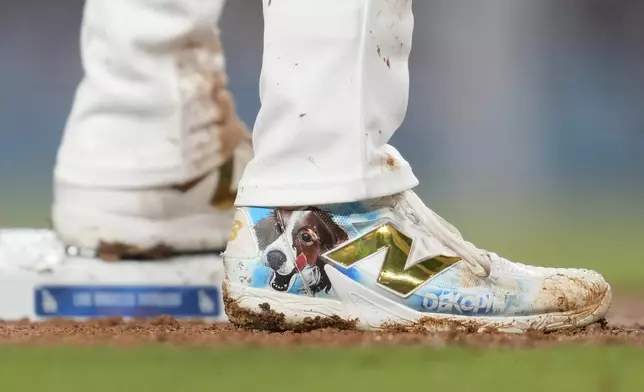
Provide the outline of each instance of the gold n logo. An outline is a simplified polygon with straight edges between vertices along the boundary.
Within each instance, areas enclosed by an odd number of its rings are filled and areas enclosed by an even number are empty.
[[[371,255],[381,251],[385,253],[384,261],[377,278],[377,283],[383,287],[406,298],[434,275],[460,260],[458,257],[438,256],[413,263],[409,268],[405,269],[412,246],[413,239],[399,231],[392,223],[385,223],[367,233],[344,245],[325,254],[327,258],[347,268]]]

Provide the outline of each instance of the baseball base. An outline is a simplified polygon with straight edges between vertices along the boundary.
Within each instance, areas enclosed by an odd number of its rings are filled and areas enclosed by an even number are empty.
[[[90,318],[120,316],[127,318],[167,315],[179,318],[198,319],[211,322],[227,322],[223,307],[221,289],[224,271],[221,257],[212,254],[177,257],[166,261],[131,261],[107,262],[66,251],[63,245],[52,231],[33,229],[1,229],[0,234],[0,299],[0,319],[11,321],[20,319],[41,320],[57,318],[85,319]]]

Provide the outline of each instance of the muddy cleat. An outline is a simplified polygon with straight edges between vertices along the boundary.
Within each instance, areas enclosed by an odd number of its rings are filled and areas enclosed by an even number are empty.
[[[136,189],[89,187],[70,184],[60,181],[55,182],[55,200],[52,214],[54,226],[59,237],[72,251],[96,256],[108,261],[133,258],[138,259],[163,259],[179,253],[223,250],[229,235],[229,229],[235,210],[233,206],[238,180],[246,164],[252,158],[252,148],[249,140],[245,140],[235,150],[232,157],[223,165],[187,183]]]
[[[601,319],[609,309],[612,291],[600,274],[590,270],[535,267],[509,261],[494,253],[483,250],[464,240],[458,231],[432,211],[411,190],[393,196],[366,202],[331,205],[293,210],[270,208],[243,207],[237,210],[224,259],[225,266],[224,299],[228,316],[232,323],[246,327],[273,330],[307,330],[322,327],[355,328],[365,330],[440,330],[461,329],[469,331],[496,330],[506,332],[545,331],[586,326]]]

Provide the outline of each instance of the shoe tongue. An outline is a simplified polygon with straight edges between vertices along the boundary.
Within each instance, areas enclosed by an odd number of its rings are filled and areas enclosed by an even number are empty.
[[[423,215],[430,214],[439,221],[440,224],[446,228],[453,234],[461,238],[462,239],[463,237],[459,230],[453,225],[443,218],[438,214],[425,205],[420,198],[411,191],[403,193],[399,195],[408,205],[417,214]],[[429,217],[425,219],[430,219]]]
[[[405,193],[396,194],[389,196],[365,200],[363,203],[371,208],[395,207],[401,200],[406,201],[409,206],[418,214],[431,214],[446,228],[455,235],[462,239],[463,237],[460,231],[453,225],[447,221],[424,204],[418,205],[406,197],[405,198]]]

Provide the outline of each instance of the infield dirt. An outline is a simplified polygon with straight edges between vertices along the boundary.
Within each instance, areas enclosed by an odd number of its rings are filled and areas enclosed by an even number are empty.
[[[211,324],[189,321],[179,321],[171,317],[164,316],[153,319],[124,320],[120,318],[97,319],[83,322],[59,319],[36,323],[25,321],[0,323],[0,344],[57,345],[107,345],[124,346],[158,344],[189,346],[249,345],[254,346],[317,346],[332,347],[390,345],[394,346],[407,345],[437,347],[452,345],[479,347],[533,347],[572,343],[587,345],[623,344],[644,347],[644,304],[636,297],[623,297],[615,300],[606,320],[583,329],[571,331],[548,333],[506,334],[490,331],[483,333],[471,333],[455,330],[437,333],[419,331],[411,332],[365,332],[328,328],[307,332],[266,332],[237,328],[229,324]]]

